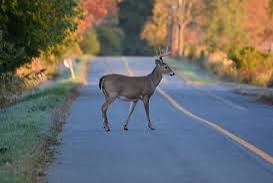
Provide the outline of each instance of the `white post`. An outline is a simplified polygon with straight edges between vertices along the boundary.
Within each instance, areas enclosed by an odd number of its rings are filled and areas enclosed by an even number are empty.
[[[75,75],[73,61],[71,58],[67,58],[69,59],[64,59],[64,65],[69,68],[72,80],[75,80]]]

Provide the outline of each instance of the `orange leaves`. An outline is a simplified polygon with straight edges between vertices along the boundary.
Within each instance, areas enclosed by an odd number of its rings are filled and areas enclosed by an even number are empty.
[[[84,18],[83,19],[80,23],[78,28],[79,32],[84,32],[89,28],[91,27],[94,22],[99,20],[105,16],[110,13],[116,13],[117,11],[117,5],[116,7],[117,1],[115,0],[83,0],[82,2],[83,14]]]
[[[271,16],[270,15],[269,0],[248,0],[246,4],[246,18],[245,25],[249,40],[252,46],[257,47],[261,47],[264,43],[269,42],[273,42],[273,17]]]

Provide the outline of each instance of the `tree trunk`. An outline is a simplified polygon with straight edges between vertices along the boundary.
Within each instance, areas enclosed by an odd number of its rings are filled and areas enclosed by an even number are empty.
[[[179,42],[179,28],[177,24],[176,25],[174,21],[171,26],[172,27],[171,38],[171,54],[173,57],[177,56],[178,52]]]
[[[179,56],[183,56],[184,50],[184,31],[185,27],[186,26],[183,25],[179,26],[179,43],[178,54]]]

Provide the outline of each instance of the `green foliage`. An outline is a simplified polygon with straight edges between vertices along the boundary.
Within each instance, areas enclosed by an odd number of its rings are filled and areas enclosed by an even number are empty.
[[[269,3],[269,12],[272,17],[273,14],[273,0],[270,0]]]
[[[147,17],[151,16],[152,12],[153,0],[137,0],[139,1],[131,0],[123,0],[119,5],[119,25],[124,33],[125,37],[122,43],[123,50],[123,54],[128,55],[147,55],[151,54],[153,50],[149,47],[146,41],[140,39],[140,34],[141,36],[142,29],[146,21]]]
[[[99,41],[100,41],[101,47],[100,55],[122,55],[122,46],[124,35],[121,29],[120,29],[116,27],[103,26],[97,28],[97,32]]]
[[[1,74],[0,75],[0,84],[1,82],[0,89],[0,108],[1,108],[13,102],[21,95],[23,91],[26,87],[22,79],[17,76],[12,74],[13,73],[3,73]]]
[[[37,0],[29,0],[25,1],[11,0],[7,1],[1,1],[0,10],[0,24],[1,40],[0,49],[2,50],[0,53],[0,72],[7,71],[12,71],[19,66],[31,61],[31,58],[39,56],[41,52],[45,52],[63,42],[70,33],[76,30],[77,26],[76,22],[78,14],[76,0],[61,0],[57,1]]]
[[[186,47],[185,45],[184,51],[184,55],[190,59],[197,59],[198,58],[197,51],[197,47],[194,45],[187,45]]]
[[[83,52],[88,54],[97,55],[100,51],[100,44],[98,39],[97,34],[95,29],[89,29],[91,30],[87,31],[83,37],[83,39],[81,43],[80,42],[80,46]]]
[[[256,68],[260,62],[264,62],[263,61],[268,59],[269,57],[267,54],[263,54],[258,51],[257,49],[251,47],[247,47],[239,48],[241,47],[237,47],[230,49],[228,53],[228,57],[233,60],[236,64],[236,67],[239,69],[243,68],[247,69]]]
[[[205,24],[206,30],[206,40],[211,50],[212,49],[218,49],[226,51],[235,45],[241,45],[245,43],[245,35],[244,24],[243,24],[245,16],[244,6],[245,4],[245,0],[231,0],[227,1],[219,0],[213,0],[208,2],[208,7]]]
[[[15,44],[6,39],[4,39],[3,34],[3,33],[0,29],[0,73],[2,73],[8,71],[13,67],[18,67],[20,64],[20,59],[23,59],[25,54],[25,50],[24,48],[19,46],[15,46]]]
[[[245,82],[250,83],[266,86],[268,85],[272,76],[273,68],[273,61],[271,56],[260,52],[256,49],[251,47],[247,47],[239,48],[241,47],[236,47],[231,49],[230,49],[228,53],[228,57],[234,61],[236,65],[240,79]]]

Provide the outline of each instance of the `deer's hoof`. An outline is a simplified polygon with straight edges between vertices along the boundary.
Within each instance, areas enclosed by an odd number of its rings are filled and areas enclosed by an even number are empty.
[[[123,129],[126,131],[128,131],[128,129],[127,125],[123,125]]]
[[[104,128],[106,132],[110,132],[111,131],[109,127],[104,127]]]

